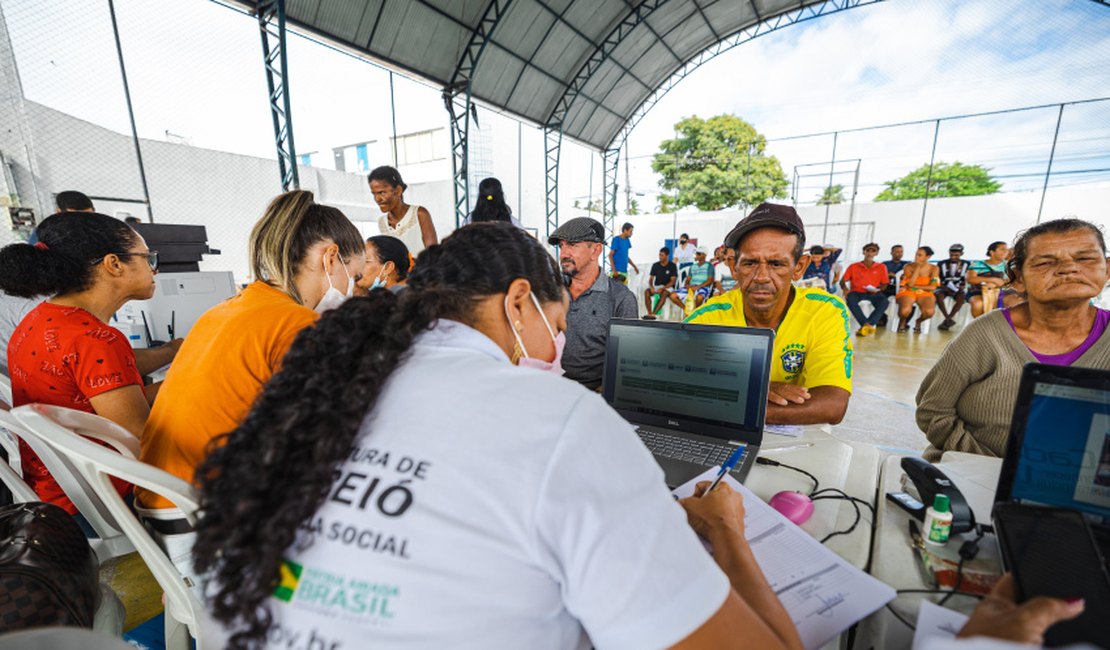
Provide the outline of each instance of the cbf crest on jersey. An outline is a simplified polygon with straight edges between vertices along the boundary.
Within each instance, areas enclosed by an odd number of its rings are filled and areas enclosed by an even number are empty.
[[[780,357],[783,368],[786,373],[793,375],[800,373],[804,365],[806,354],[804,344],[794,343],[786,346],[783,351]]]

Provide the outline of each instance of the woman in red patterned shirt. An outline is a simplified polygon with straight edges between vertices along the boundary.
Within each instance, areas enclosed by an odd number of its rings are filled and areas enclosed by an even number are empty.
[[[149,414],[149,403],[131,346],[123,334],[108,324],[113,314],[129,301],[153,296],[157,252],[150,251],[142,237],[122,221],[98,213],[58,213],[39,224],[37,244],[12,244],[0,250],[0,290],[19,297],[53,296],[30,311],[11,336],[8,351],[8,366],[13,388],[13,406],[35,403],[57,405],[100,415],[117,423],[139,438]],[[42,500],[63,507],[73,515],[76,509],[32,451],[21,443],[24,477]],[[131,489],[125,482],[116,483],[122,494]]]

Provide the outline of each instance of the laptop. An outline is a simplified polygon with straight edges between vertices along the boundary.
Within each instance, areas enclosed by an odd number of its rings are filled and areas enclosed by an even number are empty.
[[[605,400],[632,425],[664,471],[667,484],[674,489],[709,468],[723,464],[736,448],[743,447],[743,455],[730,474],[742,483],[754,463],[763,436],[774,331],[767,329],[713,326],[668,322],[613,319],[609,324],[603,386]]]
[[[1037,364],[1027,364],[1023,373],[995,498],[996,502],[1010,502],[1066,508],[1080,511],[1087,519],[1103,557],[1110,558],[1110,371]]]

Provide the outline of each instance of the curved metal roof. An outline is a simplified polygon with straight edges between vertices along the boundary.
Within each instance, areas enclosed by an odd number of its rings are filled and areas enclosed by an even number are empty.
[[[609,147],[645,104],[653,103],[675,75],[683,76],[691,63],[699,63],[717,45],[734,39],[734,45],[782,25],[875,1],[871,0],[286,0],[286,19],[295,26],[344,47],[408,71],[445,87],[455,86],[470,71],[472,97],[539,125],[561,125],[564,135],[601,150]]]

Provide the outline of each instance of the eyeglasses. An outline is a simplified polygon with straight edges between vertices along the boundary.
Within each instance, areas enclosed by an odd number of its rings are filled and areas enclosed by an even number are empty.
[[[145,257],[149,265],[151,270],[157,270],[158,266],[158,251],[154,250],[146,252],[115,253],[116,257],[123,259],[138,256]],[[93,261],[91,265],[96,265],[103,261],[105,256]]]

